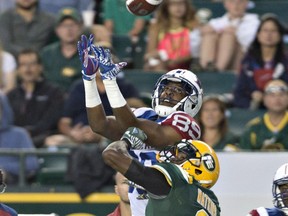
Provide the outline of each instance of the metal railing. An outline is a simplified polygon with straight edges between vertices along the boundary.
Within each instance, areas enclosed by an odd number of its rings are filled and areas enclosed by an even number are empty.
[[[19,178],[18,185],[19,187],[23,187],[26,186],[26,180],[25,175],[26,165],[25,160],[27,156],[32,155],[40,156],[47,155],[52,155],[54,156],[59,155],[63,155],[68,156],[69,152],[70,154],[70,149],[60,149],[56,148],[50,149],[49,148],[45,149],[23,149],[7,148],[4,148],[0,149],[0,156],[4,155],[15,156],[19,157]]]

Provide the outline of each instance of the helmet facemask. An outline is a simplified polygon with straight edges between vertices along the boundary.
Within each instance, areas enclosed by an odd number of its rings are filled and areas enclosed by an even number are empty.
[[[191,164],[193,166],[199,167],[201,163],[201,155],[197,148],[196,148],[187,141],[186,140],[182,140],[184,141],[176,145],[170,146],[165,147],[164,149],[159,152],[157,156],[157,160],[161,162],[171,162],[177,164],[181,166],[185,163],[187,162]],[[179,164],[176,161],[176,159],[179,154],[179,153],[183,153],[185,156],[186,157],[181,160],[185,162],[183,162]]]
[[[178,143],[172,146],[168,146],[159,152],[156,157],[159,162],[170,162],[181,166],[183,170],[185,170],[188,175],[198,181],[200,185],[206,188],[211,188],[216,182],[219,176],[219,164],[217,156],[212,148],[204,142],[196,140],[187,140],[183,139]]]
[[[202,104],[202,92],[199,96],[199,93],[196,87],[189,83],[178,78],[174,78],[164,77],[158,84],[155,90],[154,91],[152,99],[152,106],[155,110],[158,115],[162,117],[165,117],[176,111],[182,111],[186,112],[193,117],[197,114]],[[180,83],[181,83],[181,87],[178,88],[176,85],[174,91],[178,92],[180,88],[184,91],[186,96],[185,96],[179,101],[174,101],[177,103],[173,106],[161,105],[161,104],[165,98],[161,98],[161,96],[164,91],[167,87],[168,83],[171,83],[169,82]]]
[[[285,177],[274,181],[273,184],[272,190],[273,196],[273,200],[274,206],[281,209],[286,213],[288,213],[288,187],[282,188],[280,190],[280,187],[284,185],[288,185],[288,177]]]

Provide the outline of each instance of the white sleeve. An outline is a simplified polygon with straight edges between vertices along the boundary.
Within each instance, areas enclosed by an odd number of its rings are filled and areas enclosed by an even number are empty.
[[[193,58],[198,58],[200,54],[201,35],[199,28],[197,28],[191,31],[189,36],[190,38],[190,50],[191,48],[190,52]]]
[[[14,72],[16,68],[16,61],[12,54],[9,53],[5,51],[2,51],[2,68],[4,73]]]
[[[242,47],[244,52],[245,52],[253,41],[256,35],[257,30],[260,23],[260,22],[259,18],[257,14],[246,14],[244,17],[237,30],[237,37],[238,41]]]
[[[226,14],[221,17],[212,19],[211,19],[208,24],[217,32],[218,32],[225,28],[229,25],[228,15]]]

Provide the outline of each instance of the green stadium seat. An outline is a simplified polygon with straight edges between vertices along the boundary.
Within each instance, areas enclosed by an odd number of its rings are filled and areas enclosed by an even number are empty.
[[[41,184],[42,185],[64,185],[69,184],[67,183],[69,182],[65,181],[65,177],[67,170],[67,160],[68,155],[61,155],[57,154],[53,155],[54,154],[51,154],[47,155],[41,155],[39,156],[40,164],[40,169],[37,175],[37,183]]]
[[[142,69],[136,70],[138,69],[132,70],[124,70],[124,75],[126,80],[132,83],[138,89],[140,93],[146,93],[151,94],[158,79],[163,73],[154,72],[141,70]]]
[[[196,73],[196,74],[201,82],[204,93],[204,95],[215,94],[223,94],[232,93],[235,85],[237,76],[234,73],[230,72],[219,72],[221,73],[215,72],[198,72],[200,73]]]

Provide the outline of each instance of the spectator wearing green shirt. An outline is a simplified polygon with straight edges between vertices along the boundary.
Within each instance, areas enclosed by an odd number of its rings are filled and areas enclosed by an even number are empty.
[[[241,149],[257,150],[288,150],[288,141],[287,137],[288,131],[288,114],[287,110],[288,104],[288,88],[287,83],[281,80],[277,79],[278,80],[272,80],[267,83],[264,89],[264,96],[263,100],[264,104],[267,109],[266,113],[262,116],[254,119],[249,122],[245,131],[241,137],[240,144]]]
[[[80,37],[83,32],[83,24],[81,16],[75,9],[71,8],[63,8],[59,13],[55,30],[58,37],[59,37],[59,41],[53,43],[43,48],[41,52],[41,57],[43,61],[44,70],[45,72],[44,76],[49,80],[62,87],[64,91],[67,91],[73,82],[82,76],[79,72],[82,68],[78,56],[77,48],[76,44]]]

